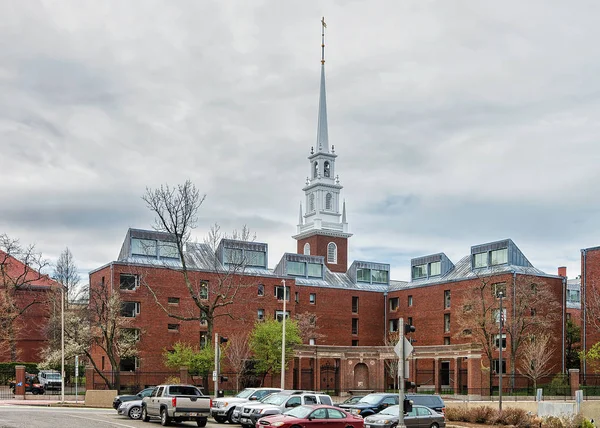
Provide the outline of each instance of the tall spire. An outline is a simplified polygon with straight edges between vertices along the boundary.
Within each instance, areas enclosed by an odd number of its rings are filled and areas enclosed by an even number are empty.
[[[324,55],[324,29],[327,27],[323,17],[321,22],[322,26],[322,48],[321,71],[320,91],[317,136],[317,152],[322,152],[329,153],[328,138],[327,112],[326,101],[325,78],[325,71],[324,66],[325,62]]]
[[[299,220],[298,225],[302,225],[304,224],[302,208],[302,203],[300,203],[299,216]]]

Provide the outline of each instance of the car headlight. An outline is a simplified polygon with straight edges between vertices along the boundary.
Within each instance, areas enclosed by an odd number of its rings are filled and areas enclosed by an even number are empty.
[[[283,423],[285,422],[279,421],[277,422],[275,422],[271,424],[271,425],[275,427],[279,427],[285,424]]]

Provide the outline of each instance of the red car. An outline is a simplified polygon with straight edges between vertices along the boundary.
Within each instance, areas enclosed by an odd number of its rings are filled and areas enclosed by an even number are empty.
[[[363,428],[363,418],[357,415],[353,415],[333,406],[321,405],[302,405],[289,410],[282,414],[267,416],[258,420],[257,424],[257,428]]]

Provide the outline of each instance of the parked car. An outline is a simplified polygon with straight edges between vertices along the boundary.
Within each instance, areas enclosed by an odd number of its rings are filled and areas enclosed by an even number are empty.
[[[45,390],[60,390],[62,385],[62,379],[61,375],[58,371],[52,370],[41,370],[37,375],[40,383],[44,386]]]
[[[361,415],[363,418],[370,415],[378,413],[386,408],[390,406],[397,405],[399,402],[398,394],[386,393],[372,393],[363,397],[357,402],[353,404],[343,404],[338,406],[351,413]]]
[[[270,394],[281,391],[281,388],[246,388],[234,397],[227,397],[212,399],[211,416],[219,423],[225,423],[228,419],[230,423],[234,423],[233,414],[235,407],[251,401],[257,401]]]
[[[418,405],[425,406],[429,408],[434,410],[439,413],[445,414],[445,404],[443,400],[439,395],[421,394],[406,394],[404,397],[412,401],[414,405]]]
[[[137,420],[141,419],[142,405],[142,399],[133,400],[124,402],[119,406],[117,410],[118,414],[122,415],[127,416],[132,419]]]
[[[329,428],[333,427],[348,428],[363,428],[363,420],[360,416],[350,414],[336,407],[324,405],[302,405],[288,410],[282,414],[276,415],[272,415],[260,418],[257,423],[257,428],[286,428],[291,427],[318,428]]]
[[[407,428],[445,428],[446,424],[444,415],[424,406],[418,405],[414,405],[412,410],[404,415],[404,423]],[[376,414],[364,418],[364,428],[396,428],[399,418],[399,406],[395,405],[387,408]]]
[[[240,417],[240,422],[243,428],[254,428],[258,420],[267,415],[280,414],[291,408],[303,405],[323,404],[331,406],[333,405],[330,395],[318,393],[311,391],[285,390],[280,392],[269,395],[266,399],[258,403],[248,403],[244,405]]]
[[[269,398],[271,394],[269,394],[258,400],[251,403],[244,403],[237,405],[236,406],[233,410],[232,417],[232,423],[239,424],[242,411],[245,404],[251,404],[263,402]]]
[[[140,400],[145,397],[150,396],[153,391],[156,387],[149,387],[142,390],[134,395],[117,395],[114,399],[112,404],[114,409],[117,410],[121,403],[134,400]]]
[[[142,401],[142,412],[141,417],[142,421],[147,422],[152,418],[160,418],[161,425],[168,426],[173,421],[177,423],[184,421],[195,421],[199,427],[205,427],[210,414],[211,402],[211,398],[203,394],[200,389],[191,385],[170,384],[158,385],[149,397],[144,397]]]

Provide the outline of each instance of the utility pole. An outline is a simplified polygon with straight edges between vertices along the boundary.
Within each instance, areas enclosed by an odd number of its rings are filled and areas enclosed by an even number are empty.
[[[406,428],[404,421],[404,368],[405,364],[404,341],[405,338],[404,333],[399,336],[398,346],[398,372],[399,394],[399,418],[397,428]],[[404,331],[405,326],[403,318],[399,318],[399,327]]]
[[[283,311],[282,330],[282,334],[281,357],[281,383],[280,388],[285,390],[285,352],[286,330],[286,308],[287,292],[284,279],[282,279],[283,289]]]
[[[503,293],[501,290],[498,294],[499,298],[499,412],[502,413],[502,398],[503,376],[503,362],[502,358],[503,338],[503,333],[504,317],[502,305],[503,297]]]

